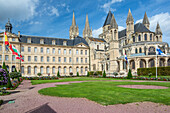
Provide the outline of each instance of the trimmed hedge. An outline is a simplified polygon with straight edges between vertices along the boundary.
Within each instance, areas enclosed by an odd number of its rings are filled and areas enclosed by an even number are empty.
[[[102,75],[102,71],[98,71],[94,72],[95,71],[89,71],[89,75]]]
[[[153,68],[138,68],[137,71],[138,76],[142,76],[140,75],[144,76],[148,76],[150,72],[151,73],[153,74],[151,75],[156,75],[156,67],[151,67]],[[157,67],[157,75],[162,76],[166,76],[170,75],[170,67],[169,66],[167,67]]]

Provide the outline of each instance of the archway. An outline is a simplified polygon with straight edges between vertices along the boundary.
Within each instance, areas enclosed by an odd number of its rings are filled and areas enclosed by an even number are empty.
[[[161,58],[159,61],[159,67],[164,67],[165,65],[165,59]]]
[[[136,61],[132,60],[130,62],[130,67],[131,69],[135,69],[135,62]]]
[[[146,68],[146,61],[143,59],[141,59],[140,62],[140,68]]]
[[[155,67],[155,63],[154,59],[150,59],[148,62],[149,66],[148,64],[148,67]]]

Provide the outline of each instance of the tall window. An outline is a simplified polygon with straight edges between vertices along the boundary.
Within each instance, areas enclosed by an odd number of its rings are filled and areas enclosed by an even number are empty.
[[[81,67],[81,74],[83,74],[83,67]]]
[[[9,60],[9,56],[7,55],[5,55],[5,60],[8,61]]]
[[[142,53],[142,49],[140,47],[139,49],[139,53]]]
[[[22,52],[24,52],[24,46],[22,46],[21,49]]]
[[[34,61],[37,62],[37,56],[34,56]]]
[[[58,70],[60,74],[61,72],[61,67],[59,65]]]
[[[64,67],[64,74],[66,74],[66,67]]]
[[[72,58],[70,56],[69,61],[70,62],[72,62]]]
[[[2,51],[2,45],[0,45],[0,51]]]
[[[138,53],[138,49],[136,47],[135,52],[136,53]]]
[[[58,54],[61,54],[61,49],[58,49]]]
[[[37,47],[34,47],[34,52],[37,53]]]
[[[81,55],[83,55],[83,50],[81,50]]]
[[[55,70],[55,66],[53,66],[52,68],[52,72],[54,75],[56,71]]]
[[[46,69],[46,73],[49,74],[50,72],[49,65]]]
[[[147,41],[147,34],[145,34],[144,37],[145,37],[145,41]]]
[[[152,34],[150,34],[150,41],[152,41]]]
[[[64,54],[66,54],[66,49],[64,49]]]
[[[50,59],[48,55],[47,57],[47,61],[48,63]]]
[[[0,41],[2,41],[2,37],[0,37]]]
[[[135,42],[135,36],[133,36],[133,42]]]
[[[24,74],[24,66],[22,66],[21,69],[21,73]]]
[[[50,53],[49,48],[47,48],[47,53]]]
[[[76,54],[78,55],[78,50],[76,50]]]
[[[55,62],[55,57],[53,57],[53,62]]]
[[[97,49],[99,50],[99,45],[97,45]]]
[[[0,55],[0,61],[2,61],[2,55]]]
[[[31,38],[28,38],[27,41],[27,43],[31,43]]]
[[[77,66],[76,68],[76,72],[79,72],[79,68]]]
[[[87,63],[87,58],[85,58],[85,63]]]
[[[31,52],[31,47],[28,47],[28,52]]]
[[[31,66],[28,66],[28,74],[31,74]]]
[[[58,57],[58,62],[61,62],[61,57]]]
[[[141,35],[138,36],[138,41],[141,41]]]
[[[85,50],[85,55],[87,55],[87,50]]]
[[[43,56],[41,56],[41,62],[43,62]]]
[[[41,53],[43,53],[43,48],[41,48]]]
[[[35,66],[34,69],[34,74],[37,74],[37,66]]]
[[[40,44],[44,44],[44,40],[42,38],[40,41]]]
[[[52,45],[55,45],[55,40],[53,40],[52,43]]]
[[[55,54],[55,48],[53,48],[52,53]]]
[[[28,56],[28,61],[31,61],[31,56]]]
[[[64,57],[64,62],[66,62],[66,57]]]
[[[81,63],[83,63],[83,58],[81,58]]]
[[[43,66],[41,66],[40,69],[41,74],[43,74]]]
[[[15,38],[12,38],[12,41],[15,41]]]
[[[72,67],[69,67],[69,71],[71,74],[72,70]]]
[[[78,58],[77,56],[76,61],[78,64]]]
[[[69,49],[69,54],[71,54],[71,49]]]
[[[15,61],[16,57],[15,59],[15,55],[12,55],[12,61]]]

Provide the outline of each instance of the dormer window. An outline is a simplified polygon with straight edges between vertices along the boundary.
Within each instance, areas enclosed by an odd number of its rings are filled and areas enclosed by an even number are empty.
[[[55,45],[55,40],[52,40],[52,45]]]
[[[40,42],[40,44],[44,44],[44,39],[41,39]]]
[[[63,44],[65,47],[67,45],[67,41],[64,41]]]
[[[15,38],[12,38],[12,41],[15,41]]]
[[[31,38],[28,38],[27,41],[27,43],[31,43]]]

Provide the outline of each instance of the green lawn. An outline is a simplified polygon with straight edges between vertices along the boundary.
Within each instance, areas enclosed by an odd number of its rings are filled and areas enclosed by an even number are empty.
[[[158,76],[159,79],[159,77],[164,78],[170,78],[170,76]],[[150,77],[148,75],[146,76],[139,76],[142,77]],[[157,76],[155,75],[156,76],[151,76],[151,78],[155,78]]]
[[[166,89],[135,89],[127,88],[117,87],[117,85],[125,85],[129,84],[142,85],[152,85],[165,86],[170,87],[170,82],[135,82],[121,81],[123,82],[118,81],[114,82],[115,81],[91,81],[87,82],[79,83],[74,83],[67,85],[58,85],[57,87],[53,87],[42,89],[38,91],[40,94],[52,96],[65,97],[75,97],[86,98],[88,99],[96,102],[103,105],[123,104],[137,102],[149,101],[157,103],[161,103],[163,104],[170,105],[170,88]],[[66,79],[62,81],[65,81],[70,79]]]
[[[82,81],[95,80],[116,80],[118,79],[108,78],[100,78],[86,77],[76,77],[74,78],[65,78],[57,80],[31,80],[32,85],[41,84],[45,83],[49,83],[62,82],[75,81]],[[121,80],[120,78],[119,80]]]

